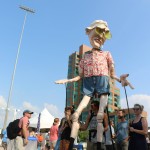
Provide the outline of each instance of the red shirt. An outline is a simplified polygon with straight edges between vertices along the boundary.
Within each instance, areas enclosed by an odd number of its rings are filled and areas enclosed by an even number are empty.
[[[50,129],[50,141],[56,141],[58,138],[58,125],[53,125]]]
[[[27,133],[26,134],[28,138],[29,134],[29,130],[28,129],[29,125],[29,121],[28,117],[25,116],[21,118],[19,122],[19,127],[22,128],[24,124],[26,127]],[[20,135],[24,136],[23,135],[22,130],[21,129]]]

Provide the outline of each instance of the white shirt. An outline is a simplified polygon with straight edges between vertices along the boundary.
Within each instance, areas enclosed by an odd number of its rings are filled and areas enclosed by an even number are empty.
[[[111,136],[110,127],[108,127],[108,129],[105,133],[106,138],[105,143],[105,145],[112,145],[112,141]],[[114,133],[114,129],[111,125],[112,136]]]

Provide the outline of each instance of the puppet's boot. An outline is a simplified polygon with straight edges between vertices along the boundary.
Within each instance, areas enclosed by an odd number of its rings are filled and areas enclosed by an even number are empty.
[[[72,150],[73,149],[74,141],[75,139],[71,137],[70,139],[69,148],[68,150]]]
[[[78,134],[79,128],[79,123],[77,122],[73,122],[71,130],[70,142],[69,146],[69,150],[72,150],[73,149],[74,141]]]
[[[97,150],[101,150],[101,142],[97,142]]]

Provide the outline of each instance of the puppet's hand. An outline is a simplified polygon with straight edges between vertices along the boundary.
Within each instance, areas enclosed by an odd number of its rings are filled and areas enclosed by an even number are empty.
[[[124,86],[128,86],[129,85],[131,89],[135,89],[134,88],[126,78],[130,75],[128,74],[124,74],[120,76],[120,81],[123,87]]]
[[[123,86],[128,86],[129,84],[130,83],[126,80],[121,80],[122,87]]]
[[[123,87],[124,86],[128,86],[129,84],[129,83],[126,78],[130,75],[128,74],[124,74],[120,76],[120,81]]]
[[[54,82],[57,84],[64,84],[69,82],[69,80],[67,79],[62,79],[64,80],[58,80]]]

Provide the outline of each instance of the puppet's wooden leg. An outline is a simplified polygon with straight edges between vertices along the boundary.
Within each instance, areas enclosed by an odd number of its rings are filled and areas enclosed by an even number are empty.
[[[106,108],[108,100],[108,95],[101,95],[100,100],[99,110],[97,116],[97,123],[98,121],[97,128],[97,140],[98,146],[99,148],[99,144],[102,142],[103,138],[103,134],[104,130],[103,124],[104,112],[105,107]]]
[[[72,150],[73,148],[74,141],[78,134],[79,129],[79,125],[78,121],[79,117],[82,112],[84,108],[86,108],[90,100],[90,97],[88,96],[84,96],[75,112],[72,117],[72,120],[73,124],[72,122],[71,134],[70,139],[69,150]]]

